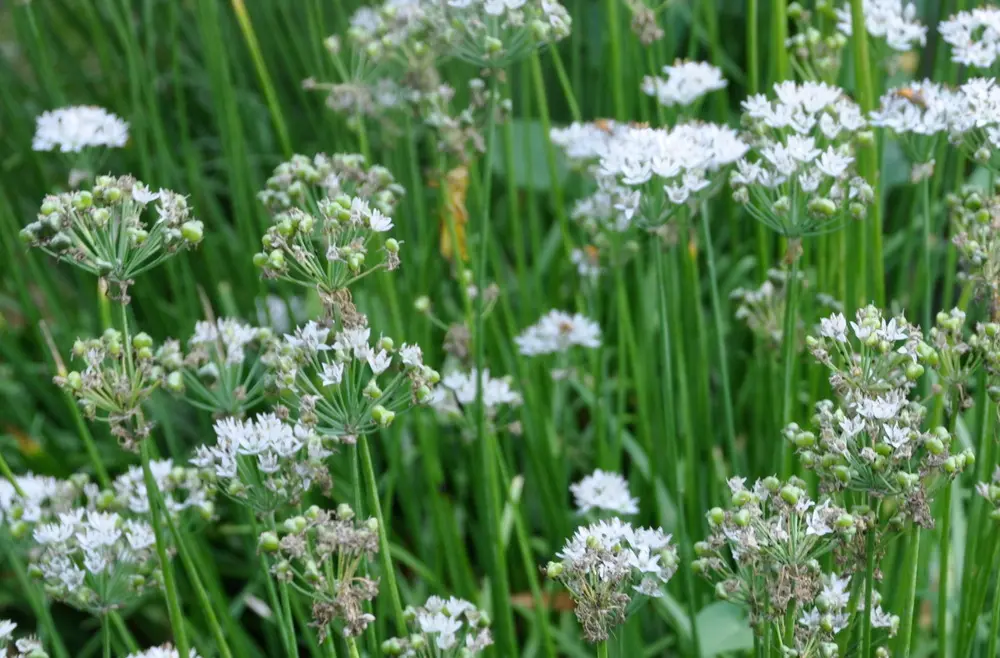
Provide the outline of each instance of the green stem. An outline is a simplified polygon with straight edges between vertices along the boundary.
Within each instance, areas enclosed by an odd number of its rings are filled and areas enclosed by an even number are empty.
[[[866,566],[864,590],[864,609],[861,621],[861,651],[860,656],[864,658],[871,658],[872,627],[871,622],[875,554],[875,528],[871,527],[866,532]]]
[[[997,656],[997,642],[1000,635],[1000,575],[998,573],[995,594],[995,598],[992,612],[988,645],[988,648],[985,656],[991,658]]]
[[[597,658],[608,658],[608,649],[606,640],[596,644]]]
[[[909,658],[912,642],[912,637],[916,594],[917,580],[920,564],[919,554],[920,538],[920,527],[914,524],[911,531],[911,548],[912,558],[909,563],[910,571],[904,584],[904,612],[901,616],[901,628],[897,645],[899,654],[904,658]],[[866,617],[870,625],[870,607],[866,606]],[[942,563],[942,570],[946,569],[945,563]]]
[[[350,658],[360,658],[359,650],[358,649],[357,644],[353,637],[347,637],[346,640],[349,652]]]
[[[928,332],[932,328],[933,286],[934,279],[932,269],[931,246],[932,219],[931,214],[930,187],[930,178],[926,176],[921,184],[921,194],[923,215],[922,230],[922,251],[924,271],[924,294],[922,318],[924,331]]]
[[[950,560],[950,531],[952,495],[955,482],[948,482],[945,486],[942,502],[943,510],[939,548],[939,555],[938,602],[936,624],[938,636],[938,658],[948,658],[948,637],[947,633],[948,617],[948,612]]]
[[[111,658],[111,637],[109,619],[107,614],[101,616],[101,629],[103,652],[102,651],[103,658]]]
[[[616,120],[625,121],[624,73],[622,69],[621,42],[621,32],[619,22],[619,0],[606,0],[606,7],[607,21],[606,32],[609,38],[610,53],[609,72],[612,82],[613,113]]]
[[[407,631],[390,548],[388,537],[388,530],[383,515],[377,483],[367,436],[363,435],[358,440],[362,469],[368,496],[369,505],[378,523],[379,533],[379,555],[383,573],[392,604],[397,632],[401,636],[405,636]]]
[[[783,368],[782,428],[793,420],[793,411],[795,404],[795,374],[797,326],[799,294],[799,284],[798,280],[800,255],[792,254],[791,269],[786,284],[786,305],[783,326]],[[782,476],[786,478],[791,475],[792,467],[792,454],[787,441],[782,441],[781,446],[782,461],[781,459]]]
[[[163,576],[166,600],[170,624],[173,631],[175,645],[180,656],[187,656],[190,650],[185,627],[185,619],[181,609],[172,565],[167,551],[166,540],[162,526],[160,515],[158,489],[150,467],[150,450],[148,437],[140,441],[140,455],[146,490],[150,508],[150,518],[154,533],[156,548]],[[130,351],[130,344],[126,339],[126,349]]]
[[[709,217],[708,202],[703,202],[701,211],[702,223],[705,239],[705,249],[709,275],[712,309],[716,327],[716,337],[721,381],[723,392],[723,401],[727,446],[730,462],[734,471],[738,473],[744,471],[742,462],[737,452],[733,402],[731,390],[726,342],[724,334],[725,323],[723,319],[719,289]]]

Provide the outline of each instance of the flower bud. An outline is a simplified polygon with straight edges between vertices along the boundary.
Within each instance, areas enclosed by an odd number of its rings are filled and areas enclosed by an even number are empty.
[[[740,527],[747,527],[750,523],[751,519],[749,511],[744,509],[736,513],[733,518],[735,523]]]
[[[725,513],[720,507],[714,507],[706,515],[711,526],[720,526],[725,520]]]
[[[396,239],[392,238],[388,238],[385,242],[385,247],[388,252],[395,254],[399,252],[400,247],[399,243]]]
[[[556,579],[560,577],[564,570],[564,565],[559,562],[554,562],[550,561],[546,567],[546,576],[552,579]]]
[[[419,296],[414,302],[414,308],[417,312],[422,313],[426,313],[430,311],[431,305],[430,299],[426,296]]]
[[[185,240],[193,244],[199,243],[203,238],[203,233],[204,227],[202,222],[198,220],[190,220],[183,223],[181,227],[181,234],[184,239]]]
[[[835,216],[837,212],[837,205],[832,200],[820,197],[818,197],[811,200],[808,204],[807,208],[813,214],[829,218]]]
[[[275,532],[267,531],[260,535],[258,546],[259,551],[266,553],[273,553],[279,550],[280,546],[280,541]]]

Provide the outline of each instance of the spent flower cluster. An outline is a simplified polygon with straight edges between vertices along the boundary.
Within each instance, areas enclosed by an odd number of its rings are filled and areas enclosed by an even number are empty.
[[[259,550],[276,558],[271,570],[279,581],[290,583],[313,600],[313,623],[319,630],[320,638],[324,640],[335,620],[342,624],[342,634],[347,637],[360,636],[375,617],[364,609],[378,593],[379,582],[364,575],[362,565],[366,560],[370,561],[379,551],[379,532],[377,519],[358,520],[348,504],[340,504],[335,512],[312,506],[301,515],[286,519],[279,532],[267,531],[259,537]]]
[[[615,627],[623,623],[635,596],[660,597],[662,588],[676,572],[678,561],[676,549],[670,542],[671,537],[659,529],[637,528],[616,518],[578,528],[557,555],[559,561],[550,562],[546,568],[548,577],[559,581],[569,592],[575,604],[575,614],[583,629],[585,639],[592,644],[606,640]]]

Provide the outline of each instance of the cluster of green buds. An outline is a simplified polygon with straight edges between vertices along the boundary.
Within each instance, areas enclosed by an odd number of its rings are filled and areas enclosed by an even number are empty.
[[[404,192],[389,170],[379,165],[368,166],[363,155],[338,153],[331,155],[320,153],[311,158],[296,154],[289,160],[278,165],[268,179],[264,190],[258,193],[259,200],[274,214],[293,208],[316,213],[322,199],[344,196],[360,198],[384,215],[391,215]]]
[[[373,345],[370,340],[371,332],[367,327],[347,328],[336,334],[332,345],[328,343],[330,330],[311,322],[285,337],[269,361],[277,386],[292,402],[297,421],[326,439],[352,444],[361,436],[391,425],[398,414],[416,405],[429,404],[434,396],[433,386],[441,379],[437,372],[423,363],[419,346],[404,344],[397,349],[393,340],[383,335]]]
[[[351,69],[400,69],[408,72],[430,68],[439,56],[440,40],[431,32],[432,24],[426,19],[432,3],[416,2],[401,3],[388,0],[377,6],[362,5],[350,18],[350,27],[346,33],[346,40],[352,52]],[[342,47],[340,37],[332,36],[326,40],[326,47],[339,62]]]
[[[471,658],[480,654],[493,643],[490,631],[490,617],[470,602],[453,597],[446,599],[431,595],[421,607],[408,606],[404,612],[405,620],[413,632],[406,637],[389,639],[382,644],[382,653],[387,656],[401,656],[411,658]]]
[[[182,395],[194,406],[218,416],[231,416],[242,417],[264,399],[268,383],[267,372],[260,355],[268,353],[273,347],[275,340],[271,329],[253,327],[235,318],[220,318],[214,321],[199,321],[192,336],[188,341],[188,354],[182,354],[179,342],[175,340],[165,342],[161,350],[161,364],[168,369],[168,382],[170,391]],[[181,380],[173,373],[180,372]]]
[[[977,493],[993,506],[993,508],[990,513],[991,518],[996,521],[1000,521],[1000,465],[994,469],[991,482],[981,482],[977,483],[976,488]]]
[[[1000,324],[993,322],[977,324],[975,333],[969,339],[969,344],[978,354],[986,371],[989,376],[991,385],[989,392],[991,399],[995,402],[1000,401],[1000,389],[995,386],[1000,373]]]
[[[715,583],[715,592],[720,599],[740,604],[748,608],[751,624],[755,626],[777,620],[780,624],[790,607],[800,609],[812,603],[822,588],[821,558],[848,545],[865,526],[865,518],[837,506],[828,498],[817,503],[808,496],[806,482],[794,477],[783,483],[774,476],[756,481],[751,489],[745,487],[745,478],[732,478],[729,482],[732,508],[726,510],[716,507],[707,512],[710,533],[706,540],[695,544],[696,559],[692,564],[693,571]]]
[[[115,329],[108,329],[98,338],[75,341],[72,352],[74,358],[81,360],[85,366],[82,370],[74,370],[54,377],[55,383],[74,396],[86,416],[109,424],[112,433],[126,449],[135,450],[139,442],[148,436],[152,424],[145,422],[141,406],[158,386],[174,387],[180,376],[170,372],[170,353],[154,349],[153,339],[143,331],[130,337]]]
[[[792,63],[800,79],[835,83],[841,68],[843,51],[848,41],[846,35],[832,28],[836,25],[837,17],[829,0],[820,0],[817,4],[817,17],[798,2],[793,2],[788,5],[788,16],[795,26],[795,33],[787,39],[786,46],[793,58]]]
[[[960,258],[962,279],[972,285],[976,293],[986,297],[991,306],[993,319],[1000,317],[1000,197],[994,194],[984,196],[977,188],[967,187],[957,194],[949,194],[947,200],[950,216],[952,239]]]
[[[460,110],[451,107],[455,94],[454,90],[444,84],[418,96],[416,102],[417,110],[423,119],[424,125],[434,133],[439,151],[464,164],[470,160],[470,155],[484,153],[486,146],[483,128],[488,123],[490,108],[494,113],[493,119],[496,124],[504,123],[513,112],[510,98],[503,98],[498,90],[488,90],[482,78],[472,78],[468,84],[468,105]]]
[[[280,528],[262,533],[258,545],[260,552],[273,556],[275,560],[270,570],[279,581],[290,583],[313,600],[313,623],[319,630],[320,639],[325,639],[334,621],[342,626],[340,634],[350,637],[360,636],[375,617],[364,610],[378,593],[378,581],[364,575],[363,562],[372,560],[379,550],[379,528],[376,518],[359,520],[350,505],[342,504],[333,512],[312,505],[304,514],[287,519]]]
[[[971,375],[981,364],[983,354],[989,351],[990,336],[975,334],[965,337],[966,314],[958,308],[954,308],[949,312],[940,312],[936,315],[934,327],[930,328],[926,342],[918,346],[918,355],[921,363],[930,368],[938,375],[938,380],[935,384],[935,392],[944,394],[952,413],[956,413],[971,406],[972,402],[965,389]]]
[[[137,276],[157,265],[180,250],[195,248],[202,240],[205,231],[202,222],[192,217],[185,197],[169,190],[151,191],[139,181],[129,176],[119,177],[99,176],[92,189],[48,196],[43,200],[37,219],[21,230],[20,237],[24,242],[116,284],[120,291],[115,298],[128,303],[127,289]],[[147,207],[155,202],[156,220],[144,220],[143,215]]]
[[[382,237],[394,226],[392,220],[361,198],[342,195],[332,199],[326,198],[319,201],[316,215],[294,208],[278,213],[273,224],[262,238],[263,251],[254,255],[253,261],[264,278],[280,279],[317,290],[329,315],[336,313],[349,316],[355,313],[349,299],[348,287],[369,275],[380,270],[393,271],[400,265],[400,243],[393,238]]]

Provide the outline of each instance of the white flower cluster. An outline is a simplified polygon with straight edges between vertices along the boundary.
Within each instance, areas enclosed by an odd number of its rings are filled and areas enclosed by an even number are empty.
[[[269,413],[249,420],[226,418],[218,420],[214,426],[217,441],[214,446],[199,445],[190,463],[207,470],[224,483],[224,491],[233,498],[259,511],[272,511],[284,504],[296,501],[317,482],[328,483],[328,475],[325,460],[332,454],[309,428],[301,424],[292,425]]]
[[[961,85],[956,97],[954,110],[951,115],[950,128],[950,139],[953,143],[962,147],[980,164],[989,165],[994,152],[1000,149],[1000,87],[994,78],[974,78]]]
[[[873,111],[870,116],[871,125],[886,128],[899,135],[911,134],[929,136],[948,131],[951,126],[951,118],[957,108],[958,97],[955,92],[929,79],[925,80],[911,83],[905,87],[891,90],[882,97],[879,109]]]
[[[664,66],[662,70],[666,77],[645,76],[642,83],[642,91],[648,95],[656,98],[660,104],[669,107],[677,105],[688,107],[703,96],[713,91],[724,89],[728,84],[720,69],[706,62],[686,61],[679,61],[672,65]]]
[[[451,46],[451,54],[475,64],[485,65],[516,61],[535,48],[548,43],[553,43],[566,37],[571,33],[572,19],[565,7],[556,0],[446,0],[447,11],[427,11],[434,28],[433,32]]]
[[[8,646],[13,639],[13,634],[17,627],[16,623],[10,620],[4,619],[0,619],[0,651],[5,656],[9,656],[12,658],[48,658],[48,654],[45,651],[42,644],[37,638],[32,636],[24,637],[13,642],[16,653],[10,654],[7,653]]]
[[[190,347],[210,353],[218,353],[225,365],[239,365],[246,359],[245,348],[258,337],[258,329],[250,326],[235,318],[220,318],[213,322],[207,321],[197,321],[194,332],[188,343]]]
[[[606,152],[610,144],[628,125],[609,120],[601,120],[593,122],[575,122],[563,128],[551,128],[550,133],[550,140],[553,145],[563,150],[568,160],[576,166],[590,164],[602,157]]]
[[[141,651],[129,654],[126,658],[179,658],[178,651],[172,645],[166,644],[165,645],[154,647]],[[189,654],[189,658],[200,658],[196,651],[192,648]]]
[[[415,633],[406,638],[394,638],[383,644],[383,653],[390,656],[456,658],[477,656],[494,643],[489,628],[490,618],[468,601],[453,597],[446,599],[431,595],[422,607],[408,607],[404,613],[407,622],[415,628]]]
[[[121,148],[128,142],[128,124],[117,116],[101,108],[93,106],[71,106],[45,112],[37,117],[32,147],[36,151],[51,151],[57,149],[62,152],[79,152],[86,148],[93,147]]]
[[[1000,9],[993,7],[982,7],[967,11],[963,11],[940,23],[938,28],[941,38],[952,47],[952,61],[963,65],[984,68],[990,68],[1000,55]]]
[[[624,233],[634,225],[634,220],[640,207],[641,195],[639,191],[618,183],[613,176],[597,175],[597,189],[594,193],[577,201],[571,210],[571,217],[580,224],[588,233],[598,236],[604,233]]]
[[[710,123],[685,123],[668,130],[643,127],[629,127],[622,130],[609,144],[600,161],[600,174],[611,177],[627,186],[644,188],[642,200],[648,206],[642,210],[646,223],[656,224],[666,220],[673,207],[684,204],[713,183],[713,174],[739,160],[748,151],[748,146],[732,128]],[[655,207],[664,203],[664,193],[668,202],[666,209]]]
[[[781,233],[795,237],[818,230],[828,223],[837,221],[848,213],[857,218],[864,217],[865,206],[873,200],[873,190],[864,180],[853,175],[853,141],[868,124],[859,107],[845,96],[841,89],[821,82],[796,83],[787,80],[774,86],[776,98],[773,102],[760,93],[743,101],[744,118],[757,138],[750,154],[739,162],[730,179],[736,200],[746,204],[754,217]]]
[[[617,518],[578,528],[557,555],[561,561],[548,563],[546,571],[549,577],[560,581],[568,590],[575,603],[575,612],[586,639],[591,643],[606,640],[616,626],[624,622],[627,608],[635,593],[656,598],[662,596],[662,588],[676,572],[678,564],[677,553],[669,538],[661,529],[635,528]]]
[[[39,549],[33,556],[30,568],[33,574],[42,579],[50,595],[82,609],[97,613],[102,613],[134,600],[147,588],[155,586],[153,571],[159,567],[154,548],[155,540],[152,528],[145,521],[125,518],[117,513],[78,509],[60,514],[56,522],[37,524],[32,535]]]
[[[277,386],[292,395],[296,402],[299,421],[329,440],[354,444],[358,436],[389,426],[399,413],[417,404],[430,403],[433,398],[433,387],[441,378],[437,372],[424,364],[420,346],[404,344],[397,349],[393,340],[382,335],[374,345],[371,341],[371,330],[365,326],[347,327],[336,334],[332,344],[328,343],[331,330],[311,322],[286,337],[269,365],[275,369]]]
[[[149,466],[167,511],[173,515],[177,515],[188,509],[197,509],[203,516],[210,516],[214,511],[210,490],[196,469],[175,466],[172,459],[151,460]],[[116,478],[112,484],[119,505],[135,514],[147,516],[150,512],[150,505],[142,468],[138,466],[131,466],[127,471]]]
[[[560,310],[552,310],[544,316],[535,324],[524,330],[515,340],[521,355],[532,356],[564,352],[575,346],[590,348],[598,348],[601,343],[601,330],[596,322],[580,314],[571,315]]]
[[[834,635],[846,628],[850,621],[850,616],[847,610],[850,598],[850,576],[840,577],[835,574],[824,574],[822,580],[823,584],[822,589],[816,599],[816,605],[803,611],[797,622],[812,634],[823,632]]]
[[[593,511],[604,512],[610,512],[621,515],[633,515],[639,512],[638,499],[631,496],[628,483],[624,477],[617,473],[609,472],[598,469],[593,473],[587,476],[580,481],[570,485],[570,491],[579,514],[587,514]]]
[[[890,49],[905,52],[926,44],[927,27],[918,20],[916,4],[905,0],[863,0],[862,5],[866,31],[873,37],[885,40]],[[850,3],[847,2],[836,10],[838,21],[837,29],[847,36],[852,36],[852,20]]]
[[[80,487],[73,481],[29,473],[15,477],[17,488],[5,478],[0,479],[0,524],[11,525],[17,522],[32,524],[55,519],[59,513],[71,511],[80,492]],[[18,494],[18,487],[23,494]]]
[[[468,372],[454,371],[444,376],[436,390],[430,405],[447,414],[461,414],[463,409],[472,407],[476,403],[477,389],[477,371],[473,369]],[[488,417],[494,417],[501,407],[518,407],[522,402],[522,397],[512,386],[510,377],[497,378],[491,377],[489,369],[484,369],[480,377],[482,384],[482,401]]]

